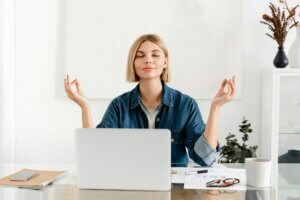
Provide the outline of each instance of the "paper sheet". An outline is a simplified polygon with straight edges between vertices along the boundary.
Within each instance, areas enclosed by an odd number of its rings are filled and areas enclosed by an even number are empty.
[[[189,168],[179,167],[175,168],[171,168],[177,172],[174,174],[172,174],[172,179],[171,177],[172,183],[179,184],[184,184],[185,180],[185,172],[189,170]],[[191,168],[190,170],[192,170]]]
[[[245,169],[224,168],[200,168],[203,169],[207,169],[208,173],[201,174],[187,175],[185,176],[184,181],[184,188],[187,189],[198,189],[219,190],[246,190],[246,176]],[[241,182],[228,187],[216,188],[206,187],[206,183],[213,180],[218,179],[223,177],[228,178],[238,178]]]
[[[188,167],[190,168],[184,167],[175,167],[171,169],[177,172],[176,173],[172,173],[172,183],[179,184],[184,184],[185,180],[185,172],[198,170],[205,169],[212,169],[210,168],[194,167]],[[214,163],[213,166],[213,168],[227,168],[223,165],[218,163]]]

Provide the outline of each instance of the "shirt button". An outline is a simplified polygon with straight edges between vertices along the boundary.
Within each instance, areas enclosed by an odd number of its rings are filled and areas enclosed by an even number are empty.
[[[157,118],[156,121],[159,122],[160,120],[160,118]]]

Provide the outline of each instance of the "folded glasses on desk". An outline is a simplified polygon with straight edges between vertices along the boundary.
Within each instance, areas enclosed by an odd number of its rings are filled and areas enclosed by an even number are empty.
[[[206,183],[206,186],[209,187],[226,187],[236,184],[240,182],[240,180],[236,178],[220,178],[222,179],[217,179]]]

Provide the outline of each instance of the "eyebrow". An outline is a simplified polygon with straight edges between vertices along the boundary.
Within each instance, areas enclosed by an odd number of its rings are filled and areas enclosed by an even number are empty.
[[[153,52],[162,52],[160,50],[156,49],[154,50],[151,51]],[[142,51],[138,50],[137,53],[145,53]]]

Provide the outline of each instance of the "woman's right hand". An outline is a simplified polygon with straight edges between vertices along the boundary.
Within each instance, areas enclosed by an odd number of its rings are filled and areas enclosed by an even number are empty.
[[[69,80],[69,75],[67,75],[67,76],[64,80],[64,85],[67,96],[76,103],[82,108],[84,108],[88,106],[88,102],[84,94],[83,93],[82,89],[80,87],[79,81],[76,79],[71,82]],[[74,86],[75,84],[76,90],[77,91],[72,90],[72,86]]]

